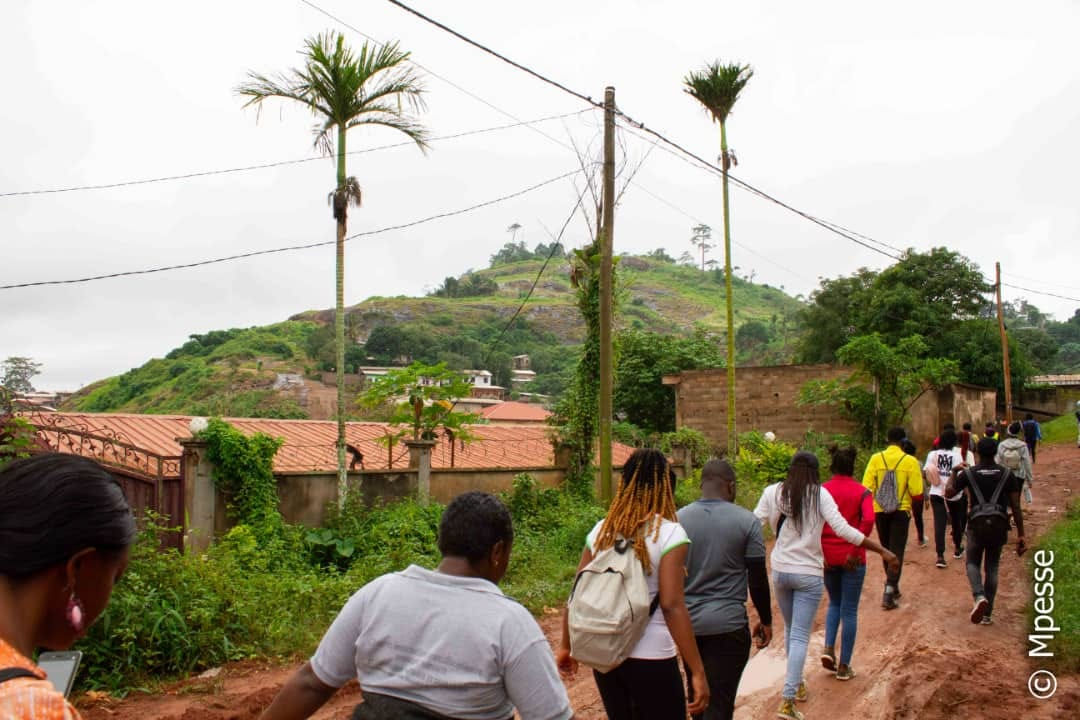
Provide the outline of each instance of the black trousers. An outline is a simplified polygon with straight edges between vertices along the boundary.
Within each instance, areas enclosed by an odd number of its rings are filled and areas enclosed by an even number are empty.
[[[910,527],[910,517],[907,511],[898,510],[890,513],[878,513],[875,518],[875,523],[878,533],[880,544],[895,554],[899,561],[900,567],[895,574],[890,572],[887,564],[883,561],[883,566],[886,572],[886,585],[891,586],[894,590],[899,588],[899,583],[902,571],[903,560]]]
[[[924,499],[916,500],[912,498],[912,516],[916,528],[918,541],[921,543],[925,540],[924,520],[923,516],[924,504]]]
[[[686,700],[677,657],[658,660],[628,659],[608,673],[593,672],[605,711],[610,720],[686,720]]]
[[[693,720],[732,720],[736,695],[741,677],[749,658],[751,643],[749,627],[745,626],[738,630],[727,633],[694,637],[703,662],[706,676],[710,691],[710,703],[703,714],[692,715]],[[693,686],[690,682],[690,670],[686,667],[687,687],[687,697],[691,703],[694,698]]]
[[[945,532],[948,518],[951,522],[951,533],[954,549],[958,551],[963,546],[963,542],[967,518],[968,502],[966,494],[956,501],[948,501],[940,496],[934,495],[930,497],[934,515],[935,547],[936,553],[940,556],[944,555],[945,549]]]

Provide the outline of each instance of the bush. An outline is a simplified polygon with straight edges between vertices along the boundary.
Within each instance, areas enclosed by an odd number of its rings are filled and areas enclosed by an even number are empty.
[[[1060,630],[1048,645],[1053,655],[1053,662],[1062,672],[1080,672],[1080,506],[1074,503],[1067,513],[1066,519],[1054,527],[1038,544],[1037,550],[1052,551],[1054,555],[1053,563],[1054,603],[1053,617]],[[1035,613],[1033,604],[1029,604],[1029,620],[1033,622]],[[1029,562],[1033,563],[1035,553],[1029,553]]]

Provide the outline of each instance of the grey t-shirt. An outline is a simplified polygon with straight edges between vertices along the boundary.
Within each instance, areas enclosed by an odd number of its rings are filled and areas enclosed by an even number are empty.
[[[351,597],[327,631],[310,663],[315,675],[326,684],[337,688],[355,676],[363,690],[411,701],[439,714],[464,720],[507,720],[516,709],[523,720],[567,720],[572,714],[566,691],[560,680],[549,645],[535,620],[524,607],[504,595],[497,586],[483,579],[461,577],[430,571],[414,565],[399,573],[388,574],[371,581]]]
[[[678,513],[679,521],[691,540],[687,563],[687,578],[685,584],[685,596],[695,635],[712,635],[735,631],[747,625],[747,558],[764,558],[766,554],[760,522],[751,512],[731,502],[717,499],[702,499],[682,508]]]

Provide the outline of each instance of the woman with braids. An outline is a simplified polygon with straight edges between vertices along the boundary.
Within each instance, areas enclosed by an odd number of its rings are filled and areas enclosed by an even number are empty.
[[[794,456],[785,479],[765,488],[754,512],[759,519],[770,524],[776,539],[770,558],[774,590],[785,624],[785,646],[787,654],[787,669],[781,704],[776,716],[790,720],[803,720],[803,715],[793,703],[807,699],[807,691],[803,676],[811,626],[824,591],[824,554],[821,541],[823,528],[827,524],[837,536],[847,542],[880,554],[894,572],[899,564],[896,556],[846,521],[832,495],[821,486],[818,459],[812,452],[800,451]]]
[[[31,659],[36,649],[68,650],[105,609],[115,582],[127,567],[129,547],[136,533],[134,520],[119,483],[97,463],[86,458],[63,454],[45,454],[7,464],[0,473],[0,718],[7,720],[71,720],[80,717]]]
[[[595,553],[613,546],[619,536],[635,539],[634,549],[644,568],[651,598],[659,597],[659,611],[653,615],[642,636],[627,660],[607,673],[593,672],[606,713],[611,720],[685,720],[687,711],[693,714],[702,713],[709,703],[709,691],[701,658],[699,654],[683,592],[689,539],[677,519],[672,487],[675,478],[664,455],[655,449],[637,449],[625,464],[619,488],[606,517],[597,523],[587,537],[578,571],[590,564]],[[564,609],[562,643],[556,657],[560,669],[568,676],[576,675],[577,663],[570,655],[570,640],[567,613]],[[688,705],[677,660],[677,650],[688,667],[690,696]]]

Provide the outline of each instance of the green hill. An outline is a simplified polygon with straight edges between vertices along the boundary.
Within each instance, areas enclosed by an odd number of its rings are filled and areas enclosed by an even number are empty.
[[[409,358],[430,362],[445,361],[452,367],[486,368],[494,372],[496,384],[509,385],[511,356],[528,353],[538,377],[530,390],[552,394],[560,392],[571,372],[584,331],[570,280],[568,263],[560,257],[550,263],[511,331],[502,331],[533,283],[543,261],[535,258],[502,264],[447,280],[437,293],[424,297],[373,297],[347,309],[347,326],[351,340],[345,363],[349,372],[363,364],[389,364]],[[91,384],[74,395],[64,408],[79,411],[167,413],[269,417],[328,417],[331,410],[311,399],[330,394],[319,373],[332,369],[332,310],[303,312],[282,323],[261,327],[215,331],[193,336],[185,345],[126,373]],[[618,259],[618,327],[669,334],[701,329],[722,339],[724,324],[723,275],[653,258],[628,256]],[[770,364],[789,361],[796,330],[795,315],[801,304],[778,289],[735,278],[734,293],[739,361],[743,364]]]

